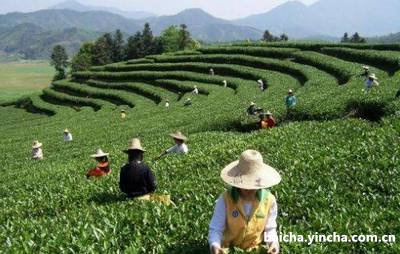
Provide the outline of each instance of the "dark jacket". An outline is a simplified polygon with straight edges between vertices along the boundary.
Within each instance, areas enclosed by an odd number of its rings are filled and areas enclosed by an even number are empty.
[[[153,193],[156,189],[156,183],[155,178],[153,173],[147,165],[141,162],[132,162],[125,165],[121,168],[120,175],[120,183],[119,181],[120,190],[125,193],[132,198],[141,196],[145,195],[149,193]]]

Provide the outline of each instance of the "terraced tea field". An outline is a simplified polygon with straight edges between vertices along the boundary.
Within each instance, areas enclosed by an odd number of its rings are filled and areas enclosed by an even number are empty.
[[[61,253],[208,253],[207,234],[215,200],[226,187],[218,177],[222,167],[238,157],[243,150],[251,148],[261,151],[267,163],[277,168],[282,176],[282,183],[271,190],[277,198],[279,207],[278,232],[300,234],[363,234],[400,236],[400,137],[400,99],[395,99],[396,92],[400,87],[400,45],[395,45],[293,44],[241,44],[202,48],[195,52],[173,55],[160,55],[94,68],[87,72],[74,73],[72,79],[57,82],[26,100],[6,104],[0,107],[2,167],[0,191],[0,234],[1,250],[10,253],[22,252]],[[123,151],[131,137],[140,137],[147,151],[145,160],[155,173],[158,185],[157,193],[170,193],[174,206],[125,199],[118,189],[119,169],[127,160]],[[281,243],[281,253],[400,253],[399,243],[293,243]],[[85,172],[94,164],[89,156],[99,147],[111,154],[112,175],[94,181],[85,180]],[[158,161],[153,159],[172,143],[167,134],[178,129],[190,136],[188,156],[169,156]],[[278,128],[256,131],[257,118],[248,117],[245,112],[250,101],[272,112],[278,121]],[[368,64],[379,79],[380,85],[367,92],[363,91],[362,64]],[[34,138],[43,142],[45,160],[39,162],[30,160],[30,147]],[[283,102],[288,89],[293,89],[298,99],[296,107],[288,113]],[[68,127],[74,136],[74,142],[64,144],[61,132]],[[268,85],[267,91],[261,92],[257,86],[257,79],[263,79]],[[120,108],[127,111],[127,119],[120,120]],[[189,108],[182,106],[188,97],[194,102]],[[199,87],[199,95],[190,94],[195,84]],[[167,99],[172,106],[167,110],[164,106]],[[215,75],[209,75],[209,68],[214,68]],[[227,80],[228,86],[223,87],[223,80]]]

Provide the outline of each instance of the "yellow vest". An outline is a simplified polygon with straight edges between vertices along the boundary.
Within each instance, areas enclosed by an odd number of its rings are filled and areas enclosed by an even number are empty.
[[[223,237],[223,241],[222,248],[237,247],[246,250],[256,249],[263,241],[263,234],[268,218],[270,208],[275,198],[268,190],[259,190],[257,193],[257,199],[252,204],[252,210],[248,219],[246,217],[244,207],[236,189],[232,188],[224,193],[224,198],[226,210],[226,226]]]

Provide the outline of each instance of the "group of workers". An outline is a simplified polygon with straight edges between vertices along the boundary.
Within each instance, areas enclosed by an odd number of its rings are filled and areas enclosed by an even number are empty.
[[[209,225],[209,234],[208,239],[211,253],[216,254],[227,253],[228,249],[233,246],[246,250],[261,250],[267,253],[279,253],[279,245],[277,233],[277,203],[269,188],[281,182],[281,177],[275,169],[264,163],[262,155],[258,151],[252,150],[246,150],[241,154],[240,158],[224,167],[220,174],[223,181],[231,186],[219,196],[215,204],[214,212]],[[120,170],[119,188],[129,198],[136,198],[142,200],[154,200],[168,204],[172,202],[168,195],[156,195],[156,177],[148,165],[143,162],[146,150],[142,147],[140,139],[134,138],[123,152],[127,154],[129,160]],[[98,164],[86,174],[87,178],[104,176],[112,173],[107,153],[99,149],[91,157],[95,159]],[[176,145],[162,153],[157,159],[169,153],[179,153],[186,154],[189,150],[185,142],[187,138],[180,132],[169,134],[174,140]],[[33,148],[40,149],[42,145],[39,141],[35,141]],[[265,243],[264,239],[269,239]]]
[[[258,124],[260,129],[267,129],[272,128],[276,126],[276,121],[270,111],[264,112],[264,109],[257,107],[257,105],[253,102],[251,102],[249,107],[247,109],[247,114],[251,116],[258,116],[260,120],[259,120]],[[292,89],[289,89],[288,94],[285,98],[285,104],[288,111],[292,108],[297,104],[297,99]]]
[[[246,150],[241,154],[239,159],[229,164],[222,169],[220,176],[225,183],[229,185],[228,189],[219,196],[215,204],[214,212],[209,225],[208,240],[212,254],[224,254],[230,247],[237,247],[248,251],[256,250],[262,253],[279,253],[280,249],[277,233],[277,200],[268,189],[280,183],[281,177],[277,170],[265,163],[260,152],[253,150]],[[134,137],[127,149],[123,151],[128,157],[128,162],[121,168],[119,185],[120,189],[128,198],[151,199],[156,189],[156,179],[154,173],[143,161],[146,150],[142,147],[140,139]],[[91,157],[95,159],[97,163],[96,167],[87,172],[87,178],[104,176],[112,173],[108,158],[109,154],[99,149]],[[263,109],[258,107],[253,101],[247,111],[248,115],[260,115],[260,128],[273,128],[277,123],[269,110],[265,114]],[[175,145],[161,153],[156,159],[171,153],[178,153],[187,154],[189,150],[186,144],[187,137],[178,131],[169,135],[174,139]],[[363,66],[364,71],[363,75],[366,79],[366,89],[370,89],[374,85],[379,85],[375,74],[369,74],[369,66]],[[42,143],[34,140],[33,149],[33,159],[43,159]],[[296,105],[297,99],[291,89],[285,99],[285,104],[288,110]],[[64,140],[69,143],[74,139],[67,128],[64,132]],[[260,81],[260,89],[265,89],[264,85]],[[199,94],[196,86],[193,94]],[[214,76],[214,71],[210,68],[210,74]],[[227,85],[226,80],[223,85]],[[400,90],[397,95],[400,96]]]

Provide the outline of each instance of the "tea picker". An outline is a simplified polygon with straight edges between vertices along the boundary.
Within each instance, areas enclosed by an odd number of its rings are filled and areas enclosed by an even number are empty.
[[[185,142],[187,141],[187,137],[184,135],[179,131],[170,134],[170,137],[174,140],[175,144],[175,145],[166,150],[155,159],[157,160],[168,154],[174,153],[181,154],[186,154],[190,151],[189,150]]]
[[[66,129],[63,131],[64,137],[64,141],[68,142],[73,141],[73,139],[72,135],[68,129]]]
[[[42,145],[44,145],[37,140],[36,139],[33,143],[32,148],[32,159],[37,160],[43,160],[44,156],[43,157]]]
[[[105,153],[102,149],[98,149],[95,154],[91,155],[90,157],[95,159],[97,162],[97,163],[96,167],[88,171],[86,175],[87,178],[94,177],[99,177],[110,174],[111,172],[110,165],[108,157],[109,153]]]
[[[279,244],[276,230],[277,226],[277,201],[268,188],[276,185],[280,183],[281,177],[277,171],[272,167],[264,163],[262,155],[258,151],[252,150],[247,150],[242,153],[239,159],[227,165],[221,172],[220,176],[224,182],[230,186],[227,190],[220,195],[216,202],[214,213],[210,222],[209,227],[208,241],[211,249],[211,253],[227,253],[228,248],[235,247],[247,251],[259,251],[256,253],[279,253]],[[264,245],[264,231],[267,241],[266,245]]]

